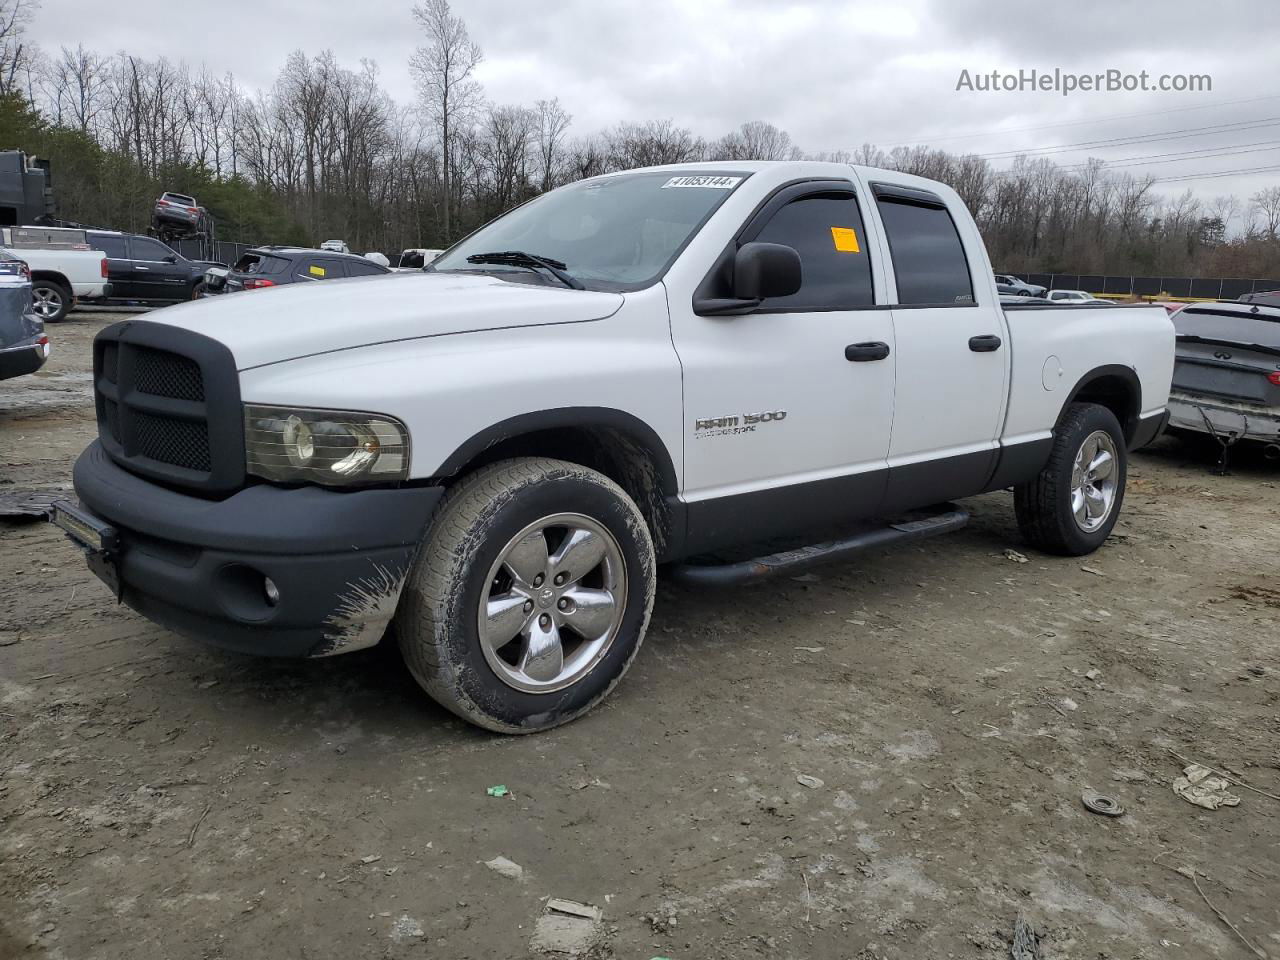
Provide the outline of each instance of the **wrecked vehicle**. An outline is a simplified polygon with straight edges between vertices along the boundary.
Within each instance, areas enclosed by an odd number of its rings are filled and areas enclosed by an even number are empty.
[[[1241,441],[1261,444],[1268,459],[1280,459],[1280,306],[1257,302],[1219,302],[1190,305],[1178,312],[1173,321],[1178,335],[1170,405],[1170,431],[1210,435],[1224,447],[1224,462],[1220,465],[1225,469],[1225,449]]]
[[[98,435],[73,470],[80,505],[59,503],[55,519],[87,552],[90,565],[124,603],[157,623],[234,650],[289,656],[325,656],[377,645],[389,628],[419,684],[448,709],[487,729],[515,733],[547,729],[586,713],[614,688],[635,658],[648,625],[659,563],[693,585],[745,583],[878,546],[957,530],[968,515],[948,500],[1013,487],[1018,524],[1027,541],[1050,552],[1077,556],[1097,549],[1113,529],[1125,492],[1127,452],[1162,428],[1173,360],[1173,329],[1163,308],[1001,306],[977,226],[953,189],[919,177],[841,163],[717,162],[635,170],[576,182],[529,201],[459,242],[420,273],[389,282],[354,279],[180,305],[103,329],[93,346]]]
[[[50,353],[49,341],[40,318],[34,313],[30,269],[25,261],[0,247],[0,381],[35,372],[45,363]]]
[[[294,283],[385,275],[393,272],[387,267],[362,256],[317,249],[280,246],[264,246],[247,250],[230,269],[215,267],[205,271],[200,297],[210,297],[247,290],[265,289]]]

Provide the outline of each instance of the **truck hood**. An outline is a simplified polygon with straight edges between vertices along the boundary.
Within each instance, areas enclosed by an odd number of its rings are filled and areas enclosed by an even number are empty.
[[[414,273],[360,278],[295,283],[273,288],[224,294],[150,313],[145,319],[201,333],[227,345],[241,370],[308,356],[388,342],[515,327],[593,321],[611,316],[623,304],[623,295],[505,281],[490,276],[449,273]]]

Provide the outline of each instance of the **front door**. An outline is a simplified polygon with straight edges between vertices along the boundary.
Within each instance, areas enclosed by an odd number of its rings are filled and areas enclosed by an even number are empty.
[[[698,316],[689,300],[670,303],[673,342],[682,363],[684,380],[685,498],[688,505],[688,546],[693,550],[822,526],[875,512],[883,493],[893,411],[894,381],[892,313],[874,307],[873,276],[863,218],[852,182],[822,181],[788,186],[777,192],[740,232],[726,257],[744,243],[758,241],[792,246],[801,255],[803,285],[795,295],[765,301],[756,312],[739,316]]]
[[[130,236],[128,240],[130,259],[127,271],[133,279],[126,285],[127,293],[113,292],[116,297],[157,301],[174,301],[187,299],[189,295],[190,269],[184,264],[177,262],[177,254],[168,246],[153,238],[141,236]]]

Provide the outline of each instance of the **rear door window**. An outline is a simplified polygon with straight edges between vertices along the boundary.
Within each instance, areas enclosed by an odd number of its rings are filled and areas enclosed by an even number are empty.
[[[124,236],[107,234],[88,234],[88,240],[92,248],[102,252],[110,259],[128,259],[126,240]]]
[[[797,198],[783,205],[751,239],[755,241],[780,244],[792,247],[799,253],[802,265],[802,287],[791,296],[767,299],[762,305],[763,310],[792,312],[842,310],[871,305],[874,301],[871,270],[859,207],[853,193],[824,192]]]
[[[906,305],[971,305],[975,302],[967,258],[955,224],[945,206],[913,202],[889,196],[878,198],[878,209],[885,228],[897,283],[898,303]]]

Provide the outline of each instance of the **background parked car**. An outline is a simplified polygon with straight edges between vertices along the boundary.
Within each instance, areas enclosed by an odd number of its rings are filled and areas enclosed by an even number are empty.
[[[28,264],[8,250],[0,249],[0,380],[34,372],[44,364],[50,353],[48,337],[44,333],[43,322],[34,314],[30,270]]]
[[[149,303],[172,303],[198,298],[203,289],[205,273],[215,263],[208,261],[194,261],[188,259],[157,239],[143,235],[93,230],[85,232],[91,247],[106,254],[108,275],[111,285],[110,299],[138,301]]]
[[[340,253],[350,253],[349,249],[345,241],[338,239],[330,239],[322,242],[320,246],[321,250]]]
[[[166,230],[181,234],[193,234],[205,231],[208,219],[207,210],[199,205],[194,197],[166,191],[157,199],[153,211],[153,224],[157,230]]]
[[[1088,292],[1079,290],[1050,290],[1046,296],[1049,301],[1071,305],[1085,305],[1090,306],[1113,305],[1111,300],[1099,298]]]
[[[248,250],[225,275],[218,269],[206,270],[204,295],[213,295],[278,286],[290,283],[389,274],[391,269],[360,256],[310,248],[266,246]]]
[[[402,272],[420,270],[430,263],[444,251],[440,249],[428,248],[408,248],[401,253],[395,269]]]
[[[1042,297],[1046,294],[1046,287],[1028,283],[1010,275],[998,275],[994,275],[999,293],[1019,296]]]
[[[1280,459],[1280,306],[1238,303],[1192,303],[1172,320],[1179,340],[1173,370],[1173,390],[1169,397],[1169,428],[1175,432],[1208,434],[1226,445],[1242,440],[1261,442],[1269,458]]]

